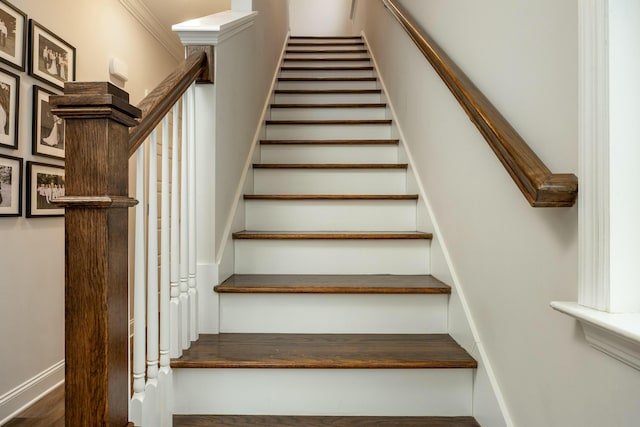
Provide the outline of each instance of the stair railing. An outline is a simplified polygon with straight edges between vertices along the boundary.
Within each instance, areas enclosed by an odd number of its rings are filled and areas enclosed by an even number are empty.
[[[177,357],[198,337],[195,210],[194,85],[195,81],[213,83],[213,46],[188,46],[185,62],[144,99],[137,108],[130,105],[128,94],[109,83],[66,83],[63,96],[51,97],[53,113],[66,120],[66,197],[57,200],[65,207],[66,280],[65,293],[65,346],[66,350],[65,413],[66,426],[99,426],[154,425],[171,425],[171,382],[170,357]],[[130,295],[128,287],[128,208],[136,205],[134,288]],[[134,341],[132,358],[133,390],[130,394],[128,343],[129,339],[129,296],[133,294]],[[129,157],[137,157],[136,200],[128,196]]]
[[[430,36],[421,29],[397,0],[381,0],[385,6],[408,34],[456,98],[471,120],[478,129],[532,207],[569,207],[575,205],[578,189],[578,178],[573,174],[553,174],[517,132],[488,99]]]

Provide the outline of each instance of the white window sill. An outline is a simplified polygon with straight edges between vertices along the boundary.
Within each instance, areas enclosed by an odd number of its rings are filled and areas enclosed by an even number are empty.
[[[587,340],[591,346],[635,368],[640,370],[640,313],[618,314],[608,313],[582,306],[574,302],[551,302],[551,308],[575,318],[581,323]]]

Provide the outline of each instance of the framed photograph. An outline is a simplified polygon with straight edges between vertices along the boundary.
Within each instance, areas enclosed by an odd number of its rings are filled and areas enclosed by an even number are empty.
[[[65,155],[65,145],[64,141],[65,131],[65,121],[51,113],[51,108],[49,102],[49,96],[55,94],[45,89],[34,85],[33,88],[33,116],[32,149],[34,155],[38,155],[55,158],[64,159]]]
[[[23,160],[15,157],[0,155],[0,217],[17,216],[22,216],[22,174]]]
[[[0,69],[0,147],[18,149],[18,126],[19,104],[19,96],[20,80],[19,76],[4,70]]]
[[[16,68],[21,71],[25,70],[26,47],[27,27],[27,18],[26,14],[5,0],[0,0],[0,61],[11,66]]]
[[[66,81],[75,81],[76,61],[76,49],[68,43],[32,19],[29,22],[30,39],[29,48],[30,53],[29,66],[29,74],[45,83],[49,84],[62,90]]]
[[[39,217],[64,216],[64,208],[60,208],[50,203],[59,197],[64,196],[65,190],[65,172],[64,167],[55,165],[27,161],[27,215],[28,218]]]

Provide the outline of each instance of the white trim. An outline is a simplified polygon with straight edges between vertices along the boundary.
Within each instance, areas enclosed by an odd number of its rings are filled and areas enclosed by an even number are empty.
[[[467,301],[463,290],[460,285],[459,277],[456,272],[449,252],[446,244],[442,238],[442,233],[426,193],[418,172],[415,167],[415,162],[409,147],[405,144],[406,139],[397,119],[396,111],[392,102],[387,95],[386,100],[398,133],[400,141],[407,157],[409,165],[415,177],[419,192],[420,199],[425,203],[432,224],[434,234],[439,237],[442,252],[452,277],[453,283],[450,284],[458,295],[473,337],[475,344],[474,350],[478,351],[480,362],[484,366],[501,413],[507,426],[513,427],[514,423],[511,419],[505,400],[501,392],[497,379],[482,345],[480,340],[478,331],[474,321]],[[371,57],[372,62],[382,89],[384,94],[389,94],[383,78],[379,73],[380,68],[375,57],[365,33],[362,31],[361,33]]]
[[[640,313],[620,314],[609,313],[582,306],[574,302],[551,302],[551,308],[575,318],[580,322],[584,330],[586,340],[595,348],[635,368],[640,370]]]
[[[119,0],[121,4],[135,19],[139,21],[142,26],[178,61],[184,59],[184,49],[176,39],[171,31],[163,25],[148,7],[144,3],[142,0]]]
[[[177,33],[183,45],[217,45],[221,42],[228,39],[254,25],[258,12],[247,12],[226,11],[183,22],[172,26],[172,30]]]
[[[0,397],[0,426],[6,423],[12,418],[55,388],[64,382],[65,364],[64,360],[60,361],[22,384],[6,393]]]
[[[599,310],[609,310],[610,306],[609,292],[610,288],[609,238],[610,240],[609,191],[609,107],[608,0],[581,0],[579,14],[579,145],[580,196],[578,201],[579,215],[579,303]]]

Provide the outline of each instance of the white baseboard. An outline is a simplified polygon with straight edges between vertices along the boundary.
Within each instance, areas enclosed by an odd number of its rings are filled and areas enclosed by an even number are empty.
[[[64,382],[65,366],[64,359],[15,388],[6,393],[0,397],[0,425],[3,425],[29,406],[56,387]]]

